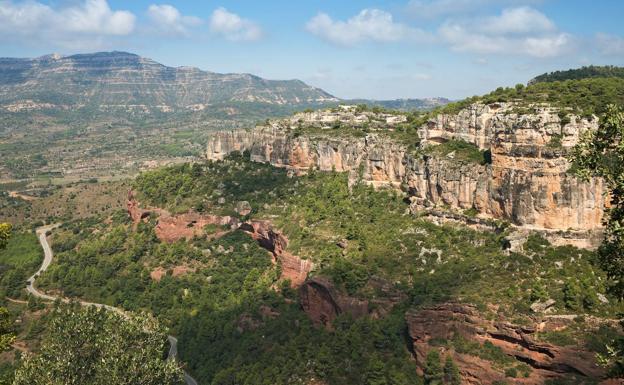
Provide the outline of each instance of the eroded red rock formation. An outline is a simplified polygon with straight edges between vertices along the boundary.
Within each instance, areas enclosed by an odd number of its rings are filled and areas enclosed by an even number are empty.
[[[348,314],[355,319],[365,316],[370,316],[374,318],[382,317],[389,313],[395,305],[405,299],[404,294],[395,291],[388,282],[378,278],[371,278],[367,284],[381,295],[377,298],[371,299],[362,299],[351,296],[341,291],[326,277],[318,276],[306,281],[301,287],[299,291],[301,306],[315,325],[331,329],[332,322],[340,314]]]
[[[408,312],[406,316],[409,335],[412,341],[413,350],[418,368],[423,370],[427,353],[433,348],[428,343],[432,340],[451,340],[458,335],[463,339],[483,344],[487,341],[500,348],[503,353],[529,365],[533,371],[527,378],[513,378],[513,384],[543,384],[546,379],[560,377],[567,374],[589,379],[601,379],[605,373],[597,364],[593,353],[576,348],[562,347],[537,341],[534,335],[539,325],[525,326],[514,325],[503,320],[493,321],[485,318],[474,306],[464,304],[446,303],[419,310]],[[491,362],[473,355],[457,353],[453,348],[446,348],[445,354],[450,355],[458,366],[464,383],[469,384],[492,384],[497,381],[509,381],[499,369],[494,368]]]
[[[159,216],[155,230],[157,237],[163,241],[168,242],[173,242],[183,238],[188,240],[194,236],[203,234],[205,225],[216,225],[224,227],[223,231],[216,235],[221,235],[233,228],[237,228],[240,222],[236,218],[228,216],[221,216],[201,214],[194,212],[191,212],[173,216],[166,213]]]
[[[146,221],[151,213],[151,211],[140,207],[140,203],[136,199],[133,191],[129,190],[128,194],[128,198],[126,203],[127,211],[135,226],[142,221]]]
[[[300,289],[300,301],[303,309],[315,325],[331,328],[331,324],[337,316],[344,313],[349,314],[354,318],[359,318],[369,313],[369,305],[368,301],[350,297],[338,291],[329,279],[322,277],[314,277],[307,281]]]
[[[279,262],[281,267],[281,280],[289,280],[292,287],[299,287],[306,279],[310,271],[314,268],[314,264],[308,260],[304,260],[286,251],[288,240],[282,233],[274,229],[270,222],[257,220],[241,223],[236,217],[204,214],[192,212],[176,215],[172,215],[165,210],[157,208],[142,208],[131,190],[128,195],[127,210],[135,226],[142,221],[147,221],[148,216],[157,216],[157,222],[155,229],[156,236],[163,242],[172,242],[182,239],[190,239],[194,236],[204,234],[204,227],[209,224],[223,226],[224,230],[211,235],[216,238],[232,230],[239,229],[246,232],[264,248],[273,254],[274,262]]]
[[[310,271],[313,269],[314,265],[311,261],[302,259],[286,251],[288,240],[283,234],[275,230],[268,221],[251,221],[241,224],[239,228],[246,232],[264,248],[270,251],[281,266],[281,280],[289,280],[292,287],[299,287],[306,279]]]

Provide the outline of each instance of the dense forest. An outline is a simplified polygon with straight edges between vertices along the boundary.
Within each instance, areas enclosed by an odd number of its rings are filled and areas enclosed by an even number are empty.
[[[585,66],[578,69],[561,70],[543,74],[536,77],[529,81],[529,84],[533,84],[541,82],[549,82],[569,80],[574,80],[590,78],[624,78],[624,67],[610,66]]]
[[[66,222],[52,237],[56,261],[37,282],[46,290],[155,315],[180,341],[180,355],[198,381],[208,384],[304,384],[314,377],[328,384],[413,384],[433,382],[416,374],[406,337],[405,311],[458,298],[476,304],[487,314],[490,301],[500,304],[499,311],[519,320],[529,316],[532,301],[554,297],[562,310],[612,316],[621,309],[616,301],[606,304],[598,300],[598,294],[604,293],[604,272],[596,266],[594,253],[569,247],[554,247],[538,236],[531,237],[525,246],[526,254],[502,252],[503,223],[500,232],[484,233],[453,225],[440,226],[405,213],[407,205],[395,192],[375,189],[360,183],[349,188],[346,174],[312,172],[302,176],[288,176],[285,170],[250,162],[245,155],[236,154],[222,162],[173,166],[145,173],[135,181],[135,187],[144,204],[154,204],[177,212],[191,208],[208,212],[230,213],[238,197],[246,197],[254,210],[245,218],[269,219],[289,238],[288,251],[317,264],[312,276],[328,277],[341,292],[358,299],[382,300],[389,294],[376,290],[378,282],[387,282],[398,301],[383,317],[353,319],[347,314],[340,315],[329,329],[315,327],[301,307],[297,292],[279,280],[281,266],[271,263],[271,255],[243,231],[233,231],[214,239],[214,229],[208,227],[203,235],[170,243],[159,241],[154,231],[155,219],[134,226],[125,212],[119,212],[106,221],[95,219]],[[582,324],[560,333],[550,332],[539,336],[545,341],[591,346],[597,352],[605,351],[603,342],[614,335],[614,329],[602,328],[588,333]],[[465,340],[450,341],[454,348],[495,362],[502,372],[522,373],[530,369],[490,345],[466,345]],[[453,371],[453,363],[443,354],[428,359],[432,379]],[[579,255],[573,264],[567,256]],[[165,271],[156,279],[152,272]]]

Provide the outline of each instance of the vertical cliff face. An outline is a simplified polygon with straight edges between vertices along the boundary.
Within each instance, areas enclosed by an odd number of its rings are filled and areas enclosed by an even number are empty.
[[[426,208],[442,207],[457,211],[475,209],[480,217],[507,220],[520,227],[548,232],[567,232],[568,236],[553,239],[583,247],[593,246],[600,231],[605,199],[605,186],[599,178],[584,182],[567,173],[569,164],[565,156],[567,150],[576,144],[583,131],[597,128],[597,122],[571,115],[566,116],[554,108],[542,107],[521,111],[512,105],[498,104],[489,105],[475,104],[454,115],[439,115],[420,128],[419,133],[423,146],[440,144],[450,140],[463,140],[491,152],[491,164],[480,164],[460,161],[447,157],[410,154],[404,145],[394,142],[380,134],[369,134],[364,137],[338,137],[329,130],[316,134],[298,134],[293,120],[245,131],[218,132],[212,135],[207,146],[207,159],[221,159],[231,151],[250,151],[252,161],[266,162],[300,172],[313,168],[326,171],[334,170],[348,172],[352,181],[359,179],[374,186],[400,188],[408,193],[414,211]]]
[[[596,230],[600,228],[605,201],[605,187],[601,180],[595,179],[585,183],[568,173],[569,163],[565,157],[566,151],[575,145],[584,131],[596,129],[598,125],[596,118],[590,121],[549,107],[534,107],[530,113],[520,111],[513,105],[497,104],[489,105],[475,104],[455,115],[440,115],[418,131],[425,142],[439,143],[451,139],[461,139],[491,151],[492,165],[487,171],[487,179],[467,189],[475,192],[474,207],[480,212],[492,218],[503,218],[521,226],[557,230]]]
[[[299,135],[274,127],[260,127],[253,130],[246,130],[219,132],[213,134],[208,142],[206,155],[208,160],[220,160],[233,151],[249,151],[251,161],[269,163],[277,167],[285,167],[298,172],[304,172],[312,168],[323,171],[349,172],[354,180],[360,177],[365,181],[376,186],[385,186],[400,187],[406,175],[405,148],[401,145],[375,135],[370,135],[363,138],[333,138],[322,135]]]

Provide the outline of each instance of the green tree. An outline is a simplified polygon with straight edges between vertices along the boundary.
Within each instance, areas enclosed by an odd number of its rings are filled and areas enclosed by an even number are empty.
[[[424,371],[424,379],[426,385],[438,385],[442,384],[443,374],[443,370],[440,361],[440,357],[439,353],[437,349],[432,349],[427,353]]]
[[[182,372],[175,362],[163,359],[166,348],[166,337],[156,320],[143,316],[132,316],[127,318],[111,311],[93,308],[82,309],[75,305],[60,307],[54,311],[39,353],[35,355],[27,355],[15,373],[14,385],[56,385],[77,384],[92,385],[123,385],[127,384],[166,385],[182,383]]]
[[[461,385],[461,376],[459,370],[457,366],[451,357],[447,355],[444,367],[444,380],[445,384],[450,385]]]
[[[0,249],[1,249],[5,248],[11,235],[12,227],[12,225],[8,223],[0,223]]]
[[[15,337],[12,332],[12,320],[8,311],[6,308],[0,307],[0,352],[7,350],[14,341]],[[0,249],[5,248],[11,235],[12,228],[11,224],[7,223],[0,223]]]
[[[621,300],[624,298],[624,114],[620,108],[609,104],[605,114],[601,117],[599,130],[593,131],[587,131],[572,152],[571,158],[575,174],[586,180],[592,176],[602,177],[610,192],[610,207],[605,215],[606,229],[605,238],[598,251],[599,262],[605,270],[611,281],[610,291]],[[610,368],[610,375],[617,377],[624,377],[624,338],[620,337],[607,346],[608,354],[599,356],[600,363]]]
[[[610,192],[610,207],[605,215],[606,227],[605,239],[598,251],[599,260],[612,282],[610,289],[620,299],[624,299],[624,113],[620,108],[613,105],[609,105],[605,114],[601,117],[599,130],[587,131],[574,149],[571,156],[572,164],[572,170],[580,177],[587,180],[591,176],[602,177]]]
[[[0,352],[7,350],[15,339],[14,335],[12,333],[12,319],[9,312],[6,308],[0,307]]]

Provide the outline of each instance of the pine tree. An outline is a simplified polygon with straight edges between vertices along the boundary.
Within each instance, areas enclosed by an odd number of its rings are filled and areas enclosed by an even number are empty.
[[[438,385],[442,384],[443,374],[443,370],[441,366],[440,360],[440,356],[438,350],[432,348],[427,355],[425,364],[424,373],[425,385]]]
[[[458,367],[450,356],[447,356],[444,367],[444,380],[445,384],[450,385],[461,385],[461,376]]]

